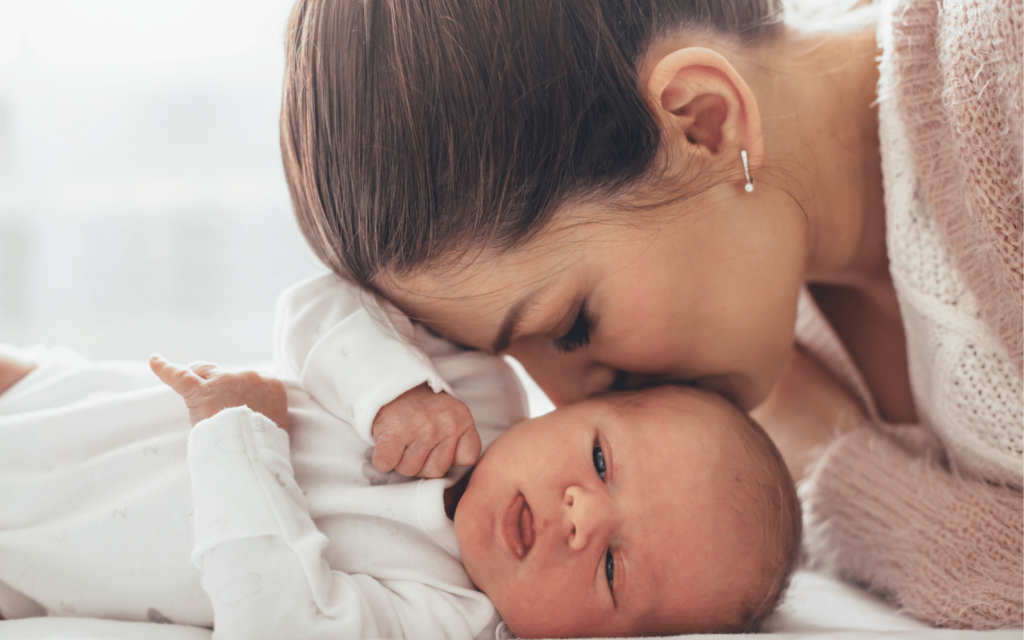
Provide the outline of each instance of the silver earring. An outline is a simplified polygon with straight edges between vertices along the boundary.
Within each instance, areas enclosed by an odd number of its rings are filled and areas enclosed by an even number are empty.
[[[746,150],[741,150],[741,155],[746,181],[744,188],[747,193],[753,192],[754,188],[754,182],[749,171],[748,156]]]

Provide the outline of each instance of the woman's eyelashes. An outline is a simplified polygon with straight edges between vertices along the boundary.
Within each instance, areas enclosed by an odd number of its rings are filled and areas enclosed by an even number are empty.
[[[607,471],[606,463],[602,447],[599,445],[595,444],[592,452],[592,456],[595,469],[600,479],[604,482]]]
[[[592,326],[592,321],[587,310],[585,301],[580,307],[577,313],[574,323],[570,328],[562,337],[555,340],[555,345],[559,352],[566,353],[572,352],[589,345]]]

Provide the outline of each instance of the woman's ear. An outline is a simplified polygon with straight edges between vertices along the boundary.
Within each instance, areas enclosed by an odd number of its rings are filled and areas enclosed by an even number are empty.
[[[740,166],[740,150],[746,150],[752,171],[760,166],[764,155],[760,115],[755,98],[747,84],[728,60],[716,52],[703,47],[687,47],[673,51],[656,62],[647,82],[651,105],[665,130],[678,132],[679,143],[687,147],[693,153],[711,158],[726,154],[726,160],[735,155],[736,167]]]

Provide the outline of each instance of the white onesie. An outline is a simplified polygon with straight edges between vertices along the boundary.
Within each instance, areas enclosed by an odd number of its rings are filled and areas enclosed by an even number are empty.
[[[379,407],[425,381],[436,390],[446,389],[469,405],[485,447],[526,413],[525,397],[513,372],[502,359],[462,350],[409,321],[402,313],[330,274],[299,283],[279,299],[275,343],[275,369],[288,388],[290,435],[247,407],[226,410],[192,428],[182,400],[140,363],[92,363],[64,349],[31,349],[39,367],[0,397],[0,584],[36,601],[51,615],[89,616],[215,626],[214,638],[492,638],[498,618],[491,601],[473,587],[461,563],[452,522],[445,516],[442,494],[465,470],[453,469],[444,479],[419,480],[375,472],[370,463],[373,441],[369,431]]]

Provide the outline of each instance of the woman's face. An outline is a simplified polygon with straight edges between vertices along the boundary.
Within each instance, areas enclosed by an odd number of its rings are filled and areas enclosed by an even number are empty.
[[[803,280],[808,245],[806,220],[776,189],[747,195],[739,182],[726,182],[688,200],[637,213],[605,213],[592,206],[565,212],[525,248],[501,255],[479,255],[451,268],[388,281],[382,288],[406,312],[452,340],[484,351],[508,353],[520,361],[558,407],[613,388],[633,388],[666,381],[683,382],[720,393],[747,410],[763,400],[781,369],[792,342],[798,292]]]

